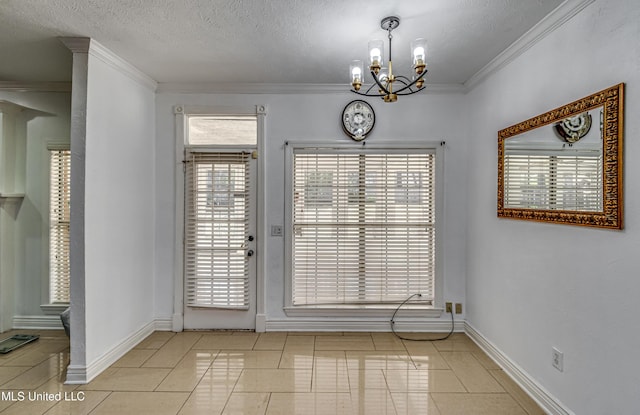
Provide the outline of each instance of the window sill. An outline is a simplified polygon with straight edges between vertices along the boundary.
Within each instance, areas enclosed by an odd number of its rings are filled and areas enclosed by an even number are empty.
[[[70,306],[70,304],[66,303],[57,303],[53,304],[42,304],[40,307],[44,314],[47,315],[58,315],[60,314]]]
[[[397,308],[397,305],[391,305],[387,306],[381,305],[360,305],[348,306],[288,306],[284,308],[285,315],[292,317],[379,317],[390,318]],[[444,309],[430,306],[410,306],[404,305],[399,312],[397,316],[419,318],[439,318],[442,314]]]

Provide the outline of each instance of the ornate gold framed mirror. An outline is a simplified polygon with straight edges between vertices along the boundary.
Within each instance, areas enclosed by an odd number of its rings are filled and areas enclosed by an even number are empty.
[[[622,83],[504,129],[498,132],[498,217],[617,229],[623,228],[623,105],[624,85]]]

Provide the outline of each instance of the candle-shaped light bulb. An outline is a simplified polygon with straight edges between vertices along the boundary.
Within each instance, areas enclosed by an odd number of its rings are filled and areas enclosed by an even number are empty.
[[[361,80],[361,78],[362,72],[360,68],[356,67],[355,66],[352,70],[352,79],[355,80]]]
[[[376,61],[381,61],[381,52],[379,48],[372,48],[370,52],[370,58],[371,62]]]
[[[370,70],[377,74],[380,68],[383,64],[384,44],[382,40],[371,40],[368,45],[369,55],[369,65]]]
[[[411,42],[411,49],[413,65],[416,74],[422,74],[426,66],[427,44],[425,39],[420,38]]]
[[[357,91],[359,90],[363,82],[363,62],[359,60],[353,60],[349,68],[350,72],[350,78],[352,87]]]

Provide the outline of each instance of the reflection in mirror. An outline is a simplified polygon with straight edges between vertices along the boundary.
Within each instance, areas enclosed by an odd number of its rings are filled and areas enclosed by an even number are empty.
[[[598,93],[508,128],[499,132],[498,201],[498,216],[512,218],[584,225],[622,229],[622,105],[623,83]]]
[[[600,107],[570,119],[579,119],[576,123],[562,121],[544,126],[516,136],[504,142],[504,172],[505,176],[504,199],[504,206],[508,208],[522,208],[556,210],[595,211],[602,211],[602,201],[603,189],[601,177],[602,165],[602,124],[596,128],[585,128],[593,114],[599,120],[604,108]]]

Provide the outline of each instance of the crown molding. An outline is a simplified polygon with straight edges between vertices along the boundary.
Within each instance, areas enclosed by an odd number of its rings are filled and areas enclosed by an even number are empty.
[[[155,91],[157,89],[158,83],[152,78],[125,60],[121,58],[104,46],[95,40],[91,40],[89,54],[101,60],[143,86]]]
[[[485,79],[507,65],[522,54],[572,18],[589,5],[596,0],[566,0],[551,12],[497,56],[486,65],[468,79],[464,84],[467,91],[471,90],[481,83]]]
[[[71,92],[71,82],[30,82],[8,81],[0,81],[0,91],[15,92]]]
[[[338,94],[351,95],[349,86],[345,84],[275,84],[249,83],[211,83],[170,82],[166,83],[159,83],[157,89],[157,93],[196,94]],[[425,94],[450,94],[467,93],[466,87],[461,84],[427,84],[425,90]]]
[[[91,39],[87,37],[60,37],[57,39],[65,45],[71,52],[76,53],[88,53],[90,47]]]
[[[59,40],[69,49],[74,53],[87,53],[97,58],[141,85],[154,91],[156,90],[158,85],[156,81],[125,60],[121,58],[100,43],[93,39],[85,37],[60,37]]]

